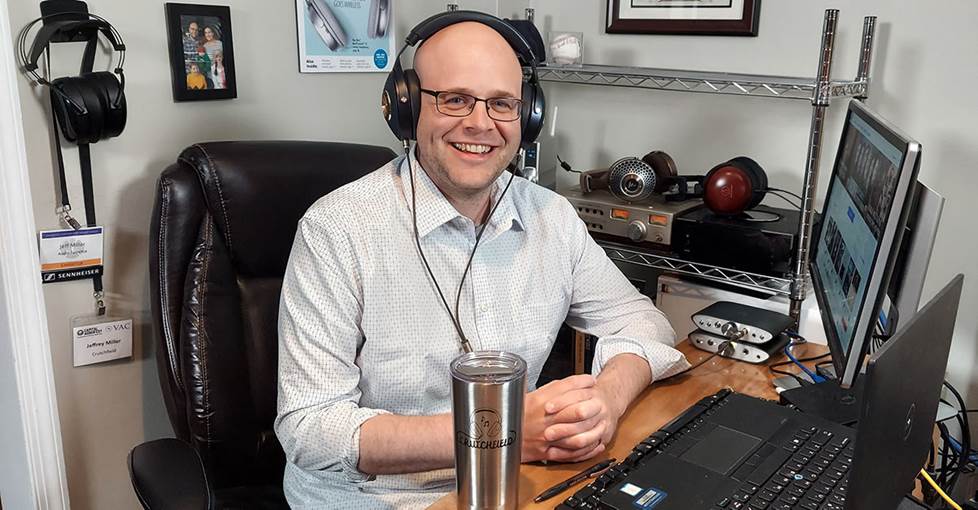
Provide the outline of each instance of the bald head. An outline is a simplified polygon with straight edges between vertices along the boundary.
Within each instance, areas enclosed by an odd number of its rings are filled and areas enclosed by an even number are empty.
[[[423,42],[415,54],[414,67],[424,87],[442,90],[472,86],[461,82],[471,77],[478,77],[484,85],[493,89],[491,96],[503,95],[520,98],[522,71],[516,53],[505,39],[492,28],[477,22],[461,22],[449,26],[439,31]]]

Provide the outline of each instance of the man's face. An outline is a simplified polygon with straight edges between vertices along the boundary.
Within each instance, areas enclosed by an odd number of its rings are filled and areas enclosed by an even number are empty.
[[[198,26],[196,22],[191,22],[188,27],[188,32],[191,37],[196,37],[197,35],[198,30]]]
[[[419,155],[424,168],[440,190],[450,198],[463,198],[477,196],[486,191],[514,157],[520,142],[520,121],[498,121],[489,117],[485,102],[477,101],[471,114],[464,117],[453,117],[439,112],[436,107],[436,98],[428,94],[422,94],[417,136]],[[482,98],[521,97],[522,72],[513,50],[493,29],[477,23],[459,23],[443,30],[424,43],[415,62],[422,89],[459,92]]]

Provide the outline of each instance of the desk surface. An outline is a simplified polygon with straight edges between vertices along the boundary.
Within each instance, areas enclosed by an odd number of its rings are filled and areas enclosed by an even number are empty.
[[[539,493],[579,472],[588,466],[610,457],[624,459],[636,444],[701,398],[714,393],[726,387],[745,394],[774,400],[778,397],[771,383],[773,375],[766,365],[754,365],[723,358],[716,357],[692,371],[652,385],[636,399],[620,421],[618,429],[607,451],[596,457],[580,463],[543,466],[534,464],[522,464],[519,486],[520,509],[552,509],[577,489],[583,487],[582,483],[560,495],[535,505],[531,500]],[[710,355],[691,346],[685,340],[678,347],[694,366]],[[828,351],[823,345],[807,344],[796,348],[796,353],[802,356],[818,355]],[[439,500],[429,508],[445,510],[454,509],[456,501],[454,493]],[[783,353],[774,360],[783,361]]]

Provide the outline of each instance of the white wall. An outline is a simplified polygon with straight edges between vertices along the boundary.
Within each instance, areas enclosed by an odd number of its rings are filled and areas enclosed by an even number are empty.
[[[88,282],[47,285],[45,290],[71,500],[74,508],[136,508],[124,466],[127,451],[140,441],[171,434],[160,396],[149,324],[147,235],[156,176],[186,145],[198,141],[224,139],[315,139],[395,145],[377,110],[383,74],[300,75],[297,71],[294,3],[240,0],[232,4],[239,99],[192,103],[172,103],[162,1],[92,0],[92,11],[113,21],[126,38],[129,123],[123,136],[93,146],[98,214],[107,229],[107,287],[115,310],[132,314],[138,325],[133,360],[72,369],[67,320],[92,309]],[[978,4],[963,0],[942,2],[937,10],[928,3],[907,0],[764,2],[758,38],[604,35],[605,0],[533,0],[539,28],[584,31],[588,62],[794,75],[814,74],[824,7],[841,8],[835,75],[854,75],[862,15],[879,15],[878,42],[869,104],[924,143],[925,156],[920,178],[949,198],[925,294],[929,296],[955,272],[968,273],[951,364],[952,380],[962,386],[972,386],[977,320],[969,311],[978,308],[975,227],[970,223],[972,177],[978,152],[972,121],[978,98],[956,83],[978,83],[972,52],[978,43],[972,23],[978,16]],[[766,167],[775,185],[799,189],[810,113],[807,103],[565,85],[547,85],[551,104],[560,105],[558,132],[561,155],[580,168],[603,165],[622,155],[640,155],[654,147],[672,152],[685,172],[703,171],[722,159],[741,154],[752,155]],[[54,160],[50,145],[46,100],[22,80],[21,91],[37,228],[55,228]],[[401,37],[416,21],[445,8],[442,0],[400,0],[396,28]],[[9,0],[11,23],[15,30],[39,14],[35,0]],[[828,169],[844,106],[832,107],[823,155],[823,181]],[[55,72],[74,72],[78,51],[56,47]],[[462,7],[496,12],[496,0],[462,1]],[[521,13],[527,1],[499,1],[501,14]],[[74,151],[68,150],[69,174],[77,176]],[[71,197],[82,196],[75,177]]]
[[[91,11],[109,19],[123,35],[128,49],[126,64],[128,123],[122,136],[92,146],[98,219],[106,228],[106,289],[112,311],[131,314],[136,324],[133,359],[73,369],[68,323],[71,317],[92,312],[91,283],[86,281],[44,286],[72,507],[77,509],[136,508],[125,465],[126,454],[135,445],[147,439],[172,435],[160,393],[149,314],[148,231],[157,175],[189,144],[200,141],[242,139],[297,139],[343,141],[398,146],[382,120],[378,103],[385,75],[379,73],[312,75],[298,73],[294,2],[250,0],[204,2],[231,6],[238,84],[237,100],[178,103],[172,102],[163,2],[120,0],[90,0]],[[51,144],[47,95],[33,89],[25,77],[20,83],[35,220],[39,229],[59,228],[55,207],[56,162]],[[446,8],[442,0],[399,2],[395,28],[400,39],[417,21]],[[61,45],[53,46],[53,68],[57,76],[76,72],[81,45]],[[39,15],[37,0],[9,0],[10,20],[14,33]],[[65,149],[72,200],[79,217],[83,214],[75,148]],[[495,11],[495,1],[471,2],[469,7]],[[106,58],[99,56],[95,69],[107,69]]]
[[[826,8],[840,9],[832,76],[850,78],[855,77],[863,15],[878,15],[876,46],[868,105],[924,144],[920,179],[945,196],[947,202],[922,299],[928,299],[958,272],[967,274],[948,370],[951,382],[978,401],[978,377],[973,368],[978,360],[978,315],[978,228],[974,224],[978,137],[975,125],[978,97],[969,87],[978,81],[974,55],[978,40],[973,24],[978,17],[978,3],[967,0],[946,1],[936,4],[906,0],[763,2],[757,38],[696,36],[626,35],[604,33],[606,1],[528,0],[536,10],[536,25],[546,34],[547,29],[584,32],[584,62],[592,63],[814,77],[819,52],[823,13]],[[715,164],[736,155],[750,155],[768,170],[773,186],[800,191],[805,161],[811,108],[808,102],[548,83],[548,104],[559,106],[555,140],[544,136],[543,143],[556,144],[560,155],[578,169],[598,168],[626,155],[640,156],[652,149],[666,150],[677,160],[681,173],[703,173]],[[845,101],[837,101],[828,112],[821,162],[819,197],[824,195],[845,111]],[[521,14],[528,1],[508,0],[500,7],[503,15]],[[577,176],[559,170],[559,186],[573,186]],[[768,199],[770,204],[785,206],[776,199]]]

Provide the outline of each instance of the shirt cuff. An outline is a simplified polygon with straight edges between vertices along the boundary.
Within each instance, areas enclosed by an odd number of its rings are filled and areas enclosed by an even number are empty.
[[[689,368],[690,364],[682,353],[676,349],[666,344],[654,341],[640,341],[627,337],[614,335],[601,338],[597,341],[592,366],[592,374],[596,377],[604,367],[614,356],[625,353],[635,354],[647,360],[650,367],[653,382],[675,375]]]
[[[382,414],[390,414],[390,412],[382,409],[358,408],[352,420],[353,428],[353,433],[350,441],[347,445],[341,461],[341,467],[344,474],[351,483],[361,483],[371,481],[375,479],[376,475],[367,474],[359,470],[358,466],[360,453],[360,433],[362,424],[369,419]]]

